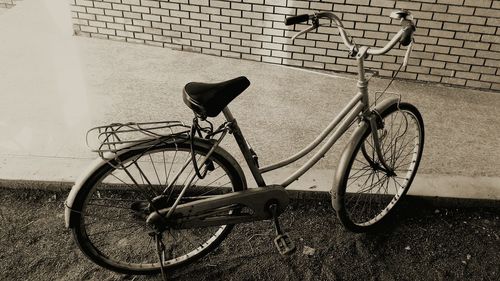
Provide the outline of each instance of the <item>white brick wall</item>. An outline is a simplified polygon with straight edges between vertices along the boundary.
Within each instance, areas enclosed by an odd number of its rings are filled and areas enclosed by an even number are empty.
[[[387,17],[393,9],[410,9],[417,20],[416,45],[407,70],[398,76],[409,79],[437,82],[500,91],[500,0],[415,0],[411,1],[375,0],[235,0],[228,1],[214,0],[71,0],[75,30],[79,35],[147,44],[191,51],[214,55],[326,70],[356,72],[355,62],[347,57],[347,52],[341,44],[335,28],[323,27],[316,33],[309,33],[306,38],[297,39],[292,45],[290,37],[305,26],[287,27],[282,23],[286,16],[321,10],[332,10],[340,17],[357,43],[379,46],[383,46],[399,28],[398,23]],[[381,69],[381,75],[391,76],[398,65],[394,56],[379,56],[370,59],[365,65]],[[395,50],[390,54],[403,55],[403,50]]]

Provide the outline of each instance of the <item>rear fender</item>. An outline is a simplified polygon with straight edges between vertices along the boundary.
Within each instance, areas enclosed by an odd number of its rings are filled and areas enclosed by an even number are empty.
[[[100,157],[95,159],[88,165],[84,171],[77,179],[75,183],[72,187],[68,196],[65,202],[65,224],[66,228],[71,228],[75,225],[73,223],[76,212],[73,212],[73,206],[77,197],[85,183],[98,169],[104,165],[110,160],[120,156],[128,151],[134,145],[129,143],[129,145],[121,147],[119,152],[115,153],[108,152],[104,154],[102,158]]]
[[[74,212],[72,212],[74,202],[83,185],[94,172],[100,167],[107,162],[99,157],[90,163],[85,170],[78,178],[75,183],[72,187],[70,192],[65,202],[65,224],[66,228],[71,228],[73,227],[72,223],[73,219],[72,219]]]
[[[78,221],[77,213],[73,207],[77,198],[81,198],[80,194],[84,185],[89,179],[98,169],[107,164],[109,160],[105,160],[101,158],[97,158],[91,163],[89,165],[76,181],[69,194],[65,202],[65,226],[68,228],[73,228]],[[246,180],[243,172],[237,161],[226,151],[222,147],[217,147],[216,152],[230,161],[233,166],[237,169],[243,181],[243,189],[246,189]],[[128,146],[122,147],[120,151],[116,153],[108,153],[104,155],[104,159],[113,159],[120,156],[129,151],[133,144]],[[195,146],[201,147],[209,150],[213,144],[208,140],[196,138],[195,141]],[[159,139],[148,142],[148,146],[152,146],[165,141],[165,138]],[[186,139],[178,138],[178,139],[173,140],[178,143],[186,142]]]

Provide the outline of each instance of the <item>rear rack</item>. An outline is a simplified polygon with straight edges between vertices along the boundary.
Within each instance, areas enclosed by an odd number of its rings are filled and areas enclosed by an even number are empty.
[[[107,152],[116,153],[125,149],[129,150],[135,148],[149,144],[153,141],[164,138],[181,137],[189,138],[190,127],[179,121],[159,121],[157,122],[145,122],[137,123],[133,122],[125,123],[113,123],[108,125],[98,126],[89,130],[86,135],[86,141],[87,145],[93,152],[97,152],[101,158],[104,158],[103,154]]]

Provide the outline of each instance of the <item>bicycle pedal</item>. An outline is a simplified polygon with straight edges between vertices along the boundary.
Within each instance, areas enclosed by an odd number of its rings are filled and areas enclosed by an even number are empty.
[[[279,253],[282,255],[289,255],[293,253],[295,251],[296,247],[294,243],[286,233],[278,235],[274,240],[274,243],[277,248]]]

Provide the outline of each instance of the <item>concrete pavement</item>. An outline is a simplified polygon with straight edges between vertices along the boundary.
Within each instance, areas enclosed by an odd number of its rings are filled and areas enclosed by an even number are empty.
[[[260,157],[262,163],[267,164],[286,157],[309,143],[342,108],[355,92],[355,77],[348,75],[333,75],[256,62],[216,57],[155,47],[72,36],[70,13],[67,1],[22,1],[15,7],[0,15],[0,170],[4,185],[24,181],[35,183],[52,182],[73,182],[94,156],[85,145],[85,133],[90,127],[114,122],[172,120],[190,121],[193,115],[182,102],[181,89],[189,81],[216,82],[244,75],[253,83],[230,107],[245,135]],[[497,113],[500,103],[500,94],[496,93],[396,80],[390,91],[401,93],[403,100],[414,103],[422,113],[426,130],[426,144],[419,174],[409,193],[417,195],[460,198],[500,199],[500,118]],[[305,177],[293,184],[292,188],[313,191],[326,191],[330,189],[335,167],[346,139],[341,139],[340,143]],[[373,78],[369,89],[379,90],[384,88],[389,80]],[[239,159],[243,158],[229,137],[223,145]],[[266,177],[269,183],[282,179],[293,167]]]

